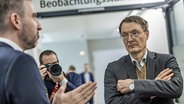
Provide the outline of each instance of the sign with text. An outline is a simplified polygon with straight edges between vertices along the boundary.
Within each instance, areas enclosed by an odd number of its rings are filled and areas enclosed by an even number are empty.
[[[165,2],[165,0],[33,0],[33,5],[34,3],[36,10],[37,8],[37,12],[47,12],[62,11],[73,10],[80,9],[91,8],[108,7],[117,6],[132,5],[145,4],[152,3],[156,3]]]

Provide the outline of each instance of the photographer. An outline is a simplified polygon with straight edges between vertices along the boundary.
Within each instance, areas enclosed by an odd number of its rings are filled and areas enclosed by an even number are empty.
[[[48,95],[51,102],[53,99],[54,94],[56,93],[59,87],[60,86],[64,83],[66,83],[66,88],[65,92],[68,92],[76,88],[82,84],[81,78],[80,77],[77,73],[71,72],[66,75],[65,74],[62,70],[62,68],[59,64],[59,61],[57,56],[55,52],[51,50],[46,50],[41,53],[39,58],[40,64],[40,71],[42,78],[43,79],[48,91]]]

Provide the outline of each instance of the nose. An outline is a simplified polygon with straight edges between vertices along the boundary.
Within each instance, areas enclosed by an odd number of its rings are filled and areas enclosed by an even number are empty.
[[[37,27],[39,31],[42,30],[42,27],[39,21],[37,19],[37,26],[39,27]]]
[[[131,34],[129,33],[127,37],[127,41],[133,41],[133,38]]]

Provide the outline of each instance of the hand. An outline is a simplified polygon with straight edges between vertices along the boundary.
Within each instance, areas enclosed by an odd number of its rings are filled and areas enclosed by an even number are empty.
[[[133,80],[129,79],[124,79],[126,80],[118,80],[117,86],[117,90],[122,93],[127,93],[132,91],[130,90],[129,87]]]
[[[172,71],[172,69],[167,68],[165,69],[159,73],[159,75],[154,79],[157,80],[165,80],[166,81],[171,79],[174,74]],[[157,96],[151,96],[151,99],[155,98]]]
[[[39,68],[39,71],[43,80],[44,80],[47,74],[47,68],[43,65],[42,64]]]
[[[56,82],[60,83],[64,78],[63,72],[58,76],[53,76],[48,70],[47,72],[48,76],[54,81],[52,82]]]
[[[157,80],[170,80],[174,74],[172,71],[172,69],[167,68],[165,69],[159,73],[159,75],[154,79]]]
[[[86,83],[71,91],[66,93],[64,93],[66,88],[66,84],[62,84],[62,85],[56,93],[53,100],[52,104],[86,104],[91,98],[95,93],[96,85],[96,83],[95,82],[91,83],[93,82],[90,82]]]

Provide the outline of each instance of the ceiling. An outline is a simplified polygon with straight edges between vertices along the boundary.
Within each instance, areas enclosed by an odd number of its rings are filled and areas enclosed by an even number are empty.
[[[41,23],[43,29],[41,32],[41,42],[53,42],[64,41],[82,39],[94,39],[111,38],[119,36],[117,29],[119,25],[119,24],[124,17],[130,14],[130,11],[126,11],[121,12],[116,12],[100,13],[96,14],[82,15],[66,16],[60,17],[46,18],[40,19],[40,23]]]

